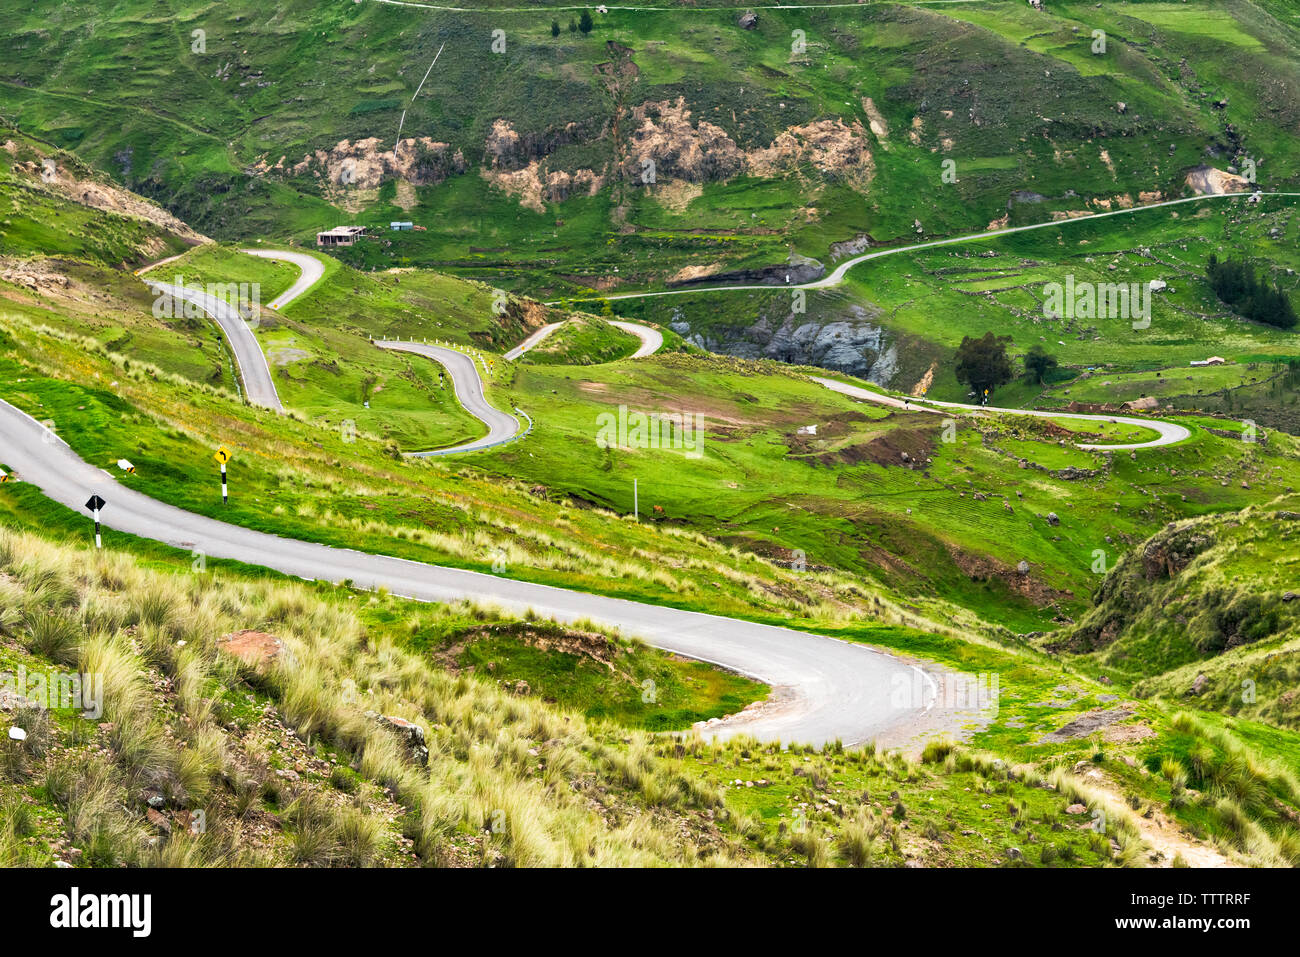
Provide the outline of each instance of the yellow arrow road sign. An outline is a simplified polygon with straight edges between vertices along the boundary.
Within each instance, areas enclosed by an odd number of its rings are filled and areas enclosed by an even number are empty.
[[[219,463],[224,465],[231,459],[232,454],[226,446],[221,445],[214,455],[215,460]]]

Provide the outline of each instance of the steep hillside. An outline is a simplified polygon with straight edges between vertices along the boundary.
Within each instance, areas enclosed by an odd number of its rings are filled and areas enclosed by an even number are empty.
[[[1047,640],[1049,649],[1088,656],[1115,678],[1138,679],[1133,691],[1144,696],[1157,695],[1290,728],[1300,727],[1300,657],[1300,515],[1294,495],[1265,507],[1174,523],[1130,551],[1107,576],[1096,593],[1094,607],[1075,626]]]

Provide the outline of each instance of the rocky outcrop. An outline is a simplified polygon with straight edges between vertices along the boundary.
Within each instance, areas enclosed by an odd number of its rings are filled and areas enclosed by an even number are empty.
[[[371,137],[352,142],[345,139],[329,149],[319,149],[308,155],[291,168],[294,175],[308,174],[324,181],[327,187],[366,189],[374,189],[387,179],[404,180],[418,186],[440,183],[450,176],[466,172],[466,162],[460,150],[452,150],[449,144],[433,141],[430,137],[407,138],[400,141],[394,150],[380,150],[380,138]]]
[[[1240,176],[1208,166],[1200,166],[1189,172],[1186,178],[1186,185],[1199,195],[1216,195],[1235,192],[1247,192],[1254,188],[1252,184]]]
[[[744,153],[723,129],[705,120],[692,124],[691,112],[680,96],[676,101],[649,101],[632,109],[632,131],[629,137],[627,172],[630,179],[639,180],[646,161],[654,163],[655,180],[679,179],[694,183],[727,180],[743,172],[746,165]]]
[[[750,327],[724,330],[702,328],[694,331],[690,319],[679,311],[669,326],[696,345],[714,352],[745,358],[769,358],[800,365],[810,365],[851,374],[881,385],[890,385],[898,370],[897,347],[886,332],[862,306],[853,305],[844,318],[827,321],[789,313],[761,317]]]

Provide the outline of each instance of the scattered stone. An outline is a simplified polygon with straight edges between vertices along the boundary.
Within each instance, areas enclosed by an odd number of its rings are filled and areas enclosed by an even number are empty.
[[[1059,516],[1054,512],[1049,512],[1046,518],[1049,525],[1054,527],[1059,526],[1060,522]]]

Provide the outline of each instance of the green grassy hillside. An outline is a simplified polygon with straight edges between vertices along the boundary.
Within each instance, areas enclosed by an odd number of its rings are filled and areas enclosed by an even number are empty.
[[[1300,515],[1294,495],[1271,506],[1173,524],[1128,553],[1099,587],[1094,608],[1075,626],[1046,640],[1053,648],[1087,656],[1112,676],[1138,679],[1137,693],[1185,700],[1196,705],[1295,729],[1300,721],[1296,659],[1300,620],[1296,537],[1300,532]]]

